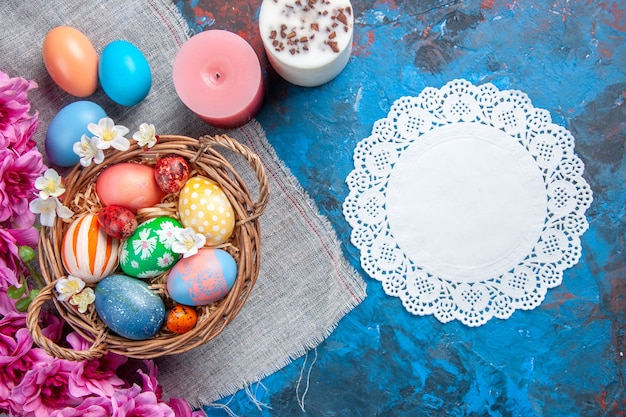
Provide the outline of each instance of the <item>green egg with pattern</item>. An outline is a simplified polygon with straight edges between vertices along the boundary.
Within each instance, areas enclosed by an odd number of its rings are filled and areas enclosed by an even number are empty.
[[[122,243],[119,257],[121,270],[127,275],[138,278],[152,278],[172,268],[182,255],[172,252],[172,245],[175,240],[174,231],[183,227],[176,219],[165,216],[161,216],[146,221],[140,224],[132,235]]]

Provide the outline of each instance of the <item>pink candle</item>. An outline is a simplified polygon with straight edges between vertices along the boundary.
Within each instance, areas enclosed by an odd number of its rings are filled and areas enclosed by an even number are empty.
[[[223,30],[208,30],[195,35],[183,44],[176,56],[173,67],[173,79],[176,92],[183,103],[199,117],[211,125],[221,128],[232,128],[241,126],[251,120],[260,109],[264,95],[264,86],[260,63],[254,50],[245,40],[236,34]]]

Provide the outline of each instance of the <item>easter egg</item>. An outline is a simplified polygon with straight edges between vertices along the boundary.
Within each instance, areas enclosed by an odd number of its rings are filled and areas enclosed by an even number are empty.
[[[123,272],[129,276],[141,278],[151,278],[173,267],[182,255],[172,252],[172,244],[175,240],[173,231],[181,227],[180,223],[172,218],[163,216],[148,220],[139,225],[131,236],[122,243],[120,254],[120,266]]]
[[[195,255],[179,260],[169,272],[167,280],[167,289],[171,298],[178,303],[193,306],[205,305],[219,300],[226,296],[234,284],[237,274],[237,266],[233,257],[227,252],[221,249],[211,248],[202,248]]]
[[[119,241],[108,235],[99,227],[97,215],[92,214],[85,214],[74,221],[64,234],[61,248],[62,262],[68,274],[80,278],[87,283],[97,282],[114,271],[118,264],[118,253]]]
[[[175,333],[182,334],[192,329],[197,324],[197,314],[195,308],[188,306],[177,304],[167,313],[166,324],[167,329]]]
[[[106,45],[102,52],[98,66],[98,73],[101,85],[104,91],[114,102],[126,106],[133,106],[144,100],[150,91],[152,80],[151,70],[147,60],[141,51],[133,44],[124,40],[117,40]]]
[[[96,192],[102,204],[106,206],[115,205],[124,207],[134,212],[141,208],[151,207],[160,202],[162,198],[166,195],[159,187],[154,178],[154,170],[151,166],[135,163],[125,162],[111,165],[101,171],[96,180]]]
[[[189,178],[189,166],[186,160],[181,156],[174,154],[168,154],[158,159],[155,165],[154,170],[155,179],[159,187],[166,193],[176,193],[182,188]]]
[[[179,215],[183,226],[193,228],[196,232],[205,235],[208,246],[216,246],[225,242],[232,234],[235,222],[235,215],[231,204],[222,189],[213,181],[204,177],[196,176],[189,179],[179,194]]]
[[[165,307],[163,301],[154,291],[150,289],[147,283],[122,274],[115,274],[106,277],[95,286],[95,307],[99,317],[111,330],[123,337],[133,340],[145,340],[155,335],[160,329],[165,319]]]
[[[58,26],[48,32],[43,41],[42,52],[44,64],[49,74],[56,84],[65,91],[77,97],[86,97],[94,93],[98,84],[98,56],[94,47],[86,35],[77,29],[66,26]]]
[[[79,142],[83,134],[92,136],[87,127],[91,123],[98,123],[98,121],[106,116],[105,112],[98,104],[85,100],[71,103],[61,109],[54,117],[48,126],[44,143],[45,151],[49,160],[55,165],[62,167],[68,167],[73,166],[79,163],[80,157],[74,153],[73,148],[74,143]]]
[[[129,209],[119,206],[108,206],[102,208],[98,213],[98,221],[100,226],[105,233],[110,236],[119,239],[125,239],[132,235],[138,226],[137,220],[134,214]]]

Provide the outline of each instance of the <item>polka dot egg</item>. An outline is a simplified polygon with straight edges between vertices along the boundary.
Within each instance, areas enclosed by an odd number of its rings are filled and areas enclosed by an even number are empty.
[[[191,227],[198,233],[203,234],[206,238],[208,246],[216,246],[226,242],[233,232],[235,221],[234,211],[228,199],[222,189],[213,181],[204,177],[196,176],[189,179],[180,192],[178,212],[181,223],[184,227]]]

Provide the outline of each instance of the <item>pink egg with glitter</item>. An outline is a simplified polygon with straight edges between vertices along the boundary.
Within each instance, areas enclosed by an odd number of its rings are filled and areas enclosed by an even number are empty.
[[[202,248],[194,255],[179,260],[169,272],[167,280],[167,289],[170,296],[176,303],[192,306],[198,306],[210,304],[223,298],[227,295],[233,286],[237,276],[237,264],[233,257],[227,252],[221,249],[209,248]]]

